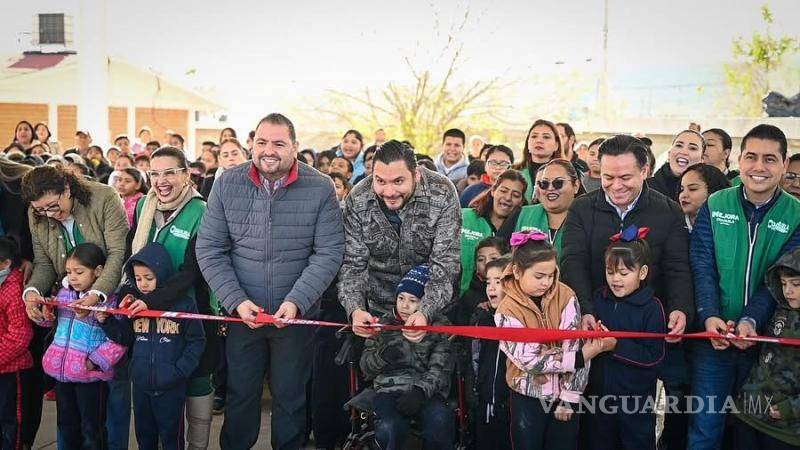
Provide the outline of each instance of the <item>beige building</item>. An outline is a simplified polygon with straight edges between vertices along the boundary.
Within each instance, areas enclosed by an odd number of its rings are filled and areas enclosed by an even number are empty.
[[[225,106],[207,94],[201,93],[174,83],[152,70],[139,67],[117,58],[109,57],[107,61],[108,73],[108,134],[112,138],[120,134],[128,135],[132,142],[143,125],[150,127],[154,139],[166,144],[165,131],[171,130],[183,136],[188,153],[194,153],[206,136],[216,134],[227,124],[208,119],[225,111]],[[77,105],[79,101],[79,55],[73,52],[49,53],[27,52],[23,54],[0,57],[0,143],[7,146],[13,139],[15,125],[22,119],[32,123],[43,122],[48,125],[55,139],[61,142],[63,149],[74,146],[77,126]],[[94,142],[106,148],[110,143]]]

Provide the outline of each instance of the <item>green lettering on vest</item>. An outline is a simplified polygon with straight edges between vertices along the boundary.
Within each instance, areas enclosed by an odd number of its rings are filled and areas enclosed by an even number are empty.
[[[469,288],[470,283],[475,272],[475,254],[478,243],[485,238],[493,235],[494,233],[489,223],[472,208],[462,208],[462,215],[461,246],[461,261],[462,271],[460,287],[460,294],[463,295]]]
[[[739,320],[746,301],[763,281],[767,270],[778,258],[783,245],[788,241],[800,223],[800,201],[787,194],[782,192],[755,231],[755,240],[751,247],[748,221],[743,209],[741,191],[743,187],[739,186],[716,192],[708,198],[708,203],[715,250],[715,258],[719,277],[721,314],[725,320]],[[749,274],[747,270],[748,264],[750,268]]]
[[[200,198],[193,198],[185,205],[177,215],[161,229],[157,231],[155,223],[151,227],[149,240],[161,243],[170,255],[174,270],[179,271],[183,264],[190,239],[196,235],[199,229],[202,217],[206,210],[206,203]],[[142,197],[137,205],[136,214],[138,220],[147,197]],[[194,299],[194,289],[192,288],[186,293]],[[212,305],[216,302],[212,301]]]

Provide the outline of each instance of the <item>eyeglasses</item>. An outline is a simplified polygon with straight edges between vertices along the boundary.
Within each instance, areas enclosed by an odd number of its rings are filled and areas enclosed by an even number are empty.
[[[543,190],[549,190],[552,184],[553,190],[560,190],[565,186],[566,180],[559,178],[552,181],[546,180],[541,180],[537,182],[538,187]]]
[[[487,162],[486,160],[486,165],[492,167],[504,169],[509,169],[507,168],[511,167],[511,163],[507,161],[493,160],[488,160]]]
[[[160,171],[147,171],[147,174],[151,181],[152,180],[157,179],[162,177],[168,179],[173,179],[180,173],[186,170],[186,168],[173,168]]]
[[[32,210],[35,215],[42,217],[57,213],[61,210],[61,206],[59,204],[64,194],[63,191],[58,197],[56,201],[45,207],[36,208],[32,207]]]
[[[791,172],[786,172],[784,176],[787,183],[793,183],[799,180],[800,180],[800,175],[799,173]]]

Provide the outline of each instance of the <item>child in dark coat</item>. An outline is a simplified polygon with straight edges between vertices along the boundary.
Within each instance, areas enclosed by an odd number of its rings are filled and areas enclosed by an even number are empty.
[[[135,418],[135,434],[140,449],[155,450],[159,448],[159,441],[163,450],[184,449],[183,424],[183,414],[186,397],[186,384],[199,362],[205,347],[205,338],[202,323],[197,320],[169,318],[125,318],[111,317],[104,313],[97,313],[97,318],[110,338],[121,344],[133,347],[129,368],[133,389],[133,406]],[[135,280],[136,292],[125,296],[121,307],[133,308],[140,297],[146,294],[156,294],[166,280],[172,275],[173,269],[170,256],[161,244],[154,242],[144,247],[140,252],[130,258],[126,265],[126,272],[129,279]],[[173,304],[172,312],[198,312],[193,298],[187,296]]]
[[[597,410],[589,418],[592,449],[627,449],[644,450],[656,448],[655,431],[656,417],[655,410],[657,369],[665,356],[665,344],[663,339],[612,339],[604,347],[605,352],[596,357],[591,367],[588,394],[595,396]],[[649,248],[645,240],[648,228],[639,229],[634,224],[613,238],[606,251],[605,258],[607,287],[600,289],[593,299],[596,316],[603,330],[661,333],[665,333],[666,326],[663,308],[650,286],[646,284],[649,268]]]
[[[800,449],[800,353],[800,348],[776,343],[763,343],[758,361],[750,373],[738,396],[736,405],[739,413],[735,417],[735,448],[745,450],[781,450]],[[767,273],[767,286],[777,303],[775,313],[765,329],[765,336],[780,338],[800,338],[800,248],[782,256]]]
[[[478,305],[486,302],[486,272],[488,263],[499,258],[510,251],[507,241],[499,237],[490,236],[480,241],[477,246],[475,252],[475,272],[471,281],[468,289],[460,298],[454,311],[448,315],[450,320],[457,325],[464,325],[468,324]]]
[[[473,352],[477,354],[477,365],[476,388],[478,399],[478,404],[474,414],[476,429],[476,450],[502,450],[511,448],[509,437],[509,390],[506,380],[506,355],[499,349],[499,341],[476,339],[473,343]],[[478,306],[471,322],[479,326],[495,326],[494,316],[497,307],[504,295],[503,284],[503,272],[511,261],[510,257],[505,256],[486,263],[486,296],[488,303],[485,308]]]

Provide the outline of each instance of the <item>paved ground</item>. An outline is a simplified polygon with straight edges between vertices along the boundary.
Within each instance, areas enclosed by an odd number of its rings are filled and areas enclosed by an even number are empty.
[[[45,401],[41,427],[38,434],[34,448],[37,449],[56,450],[56,411],[55,402]],[[269,434],[270,430],[269,421],[269,400],[265,397],[262,401],[262,415],[261,426],[258,443],[254,448],[263,449],[269,448]],[[214,416],[213,421],[209,445],[209,449],[219,449],[219,435],[223,419],[223,415],[218,416]],[[137,448],[132,426],[131,431],[129,445],[130,450]]]

